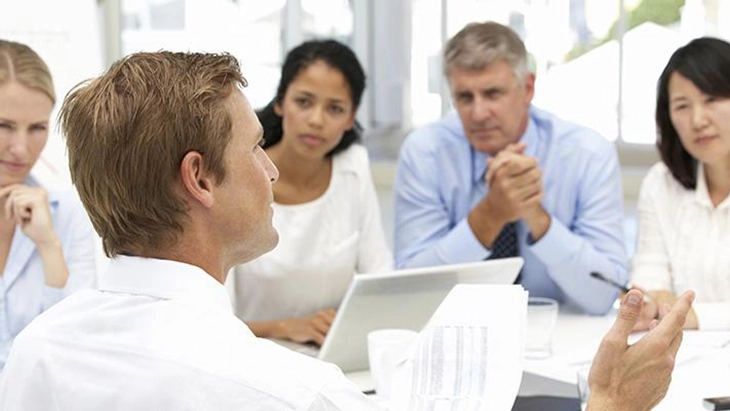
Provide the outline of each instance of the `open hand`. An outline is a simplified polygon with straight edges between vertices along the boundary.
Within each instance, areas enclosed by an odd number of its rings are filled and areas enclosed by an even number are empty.
[[[639,319],[643,304],[643,295],[640,290],[632,289],[624,298],[616,321],[604,338],[595,357],[589,376],[589,383],[591,394],[587,410],[594,411],[613,410],[640,411],[649,410],[665,396],[670,382],[677,352],[683,337],[683,327],[694,299],[694,293],[689,291],[681,296],[661,320],[652,320],[649,326],[650,330],[638,343],[628,346],[628,337]]]
[[[661,319],[669,311],[669,307],[675,304],[679,298],[671,292],[662,290],[656,291],[646,292],[640,288],[635,287],[650,297],[645,301],[640,314],[639,319],[634,327],[634,331],[640,331],[647,330],[653,319]],[[697,329],[699,324],[694,310],[690,309],[684,325],[684,329]]]

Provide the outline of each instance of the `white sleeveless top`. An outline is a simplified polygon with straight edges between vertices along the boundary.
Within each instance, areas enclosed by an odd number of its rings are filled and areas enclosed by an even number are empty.
[[[392,254],[387,245],[382,227],[379,206],[373,183],[366,149],[359,145],[353,145],[346,150],[334,156],[330,183],[325,193],[314,201],[293,205],[274,204],[273,226],[278,230],[280,241],[275,249],[253,261],[236,267],[228,278],[228,288],[233,291],[232,300],[236,314],[245,321],[264,321],[303,316],[328,308],[338,308],[349,283],[355,273],[379,272],[392,270]]]

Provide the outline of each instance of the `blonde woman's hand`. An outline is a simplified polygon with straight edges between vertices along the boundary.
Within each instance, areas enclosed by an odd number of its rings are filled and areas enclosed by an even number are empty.
[[[29,238],[40,248],[58,245],[58,239],[53,229],[53,224],[47,191],[42,188],[28,186],[20,184],[15,184],[0,189],[0,202],[3,206],[3,215],[6,220],[14,221]]]

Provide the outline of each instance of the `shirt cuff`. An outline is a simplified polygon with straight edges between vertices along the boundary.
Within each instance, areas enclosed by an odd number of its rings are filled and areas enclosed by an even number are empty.
[[[528,245],[529,249],[547,266],[552,266],[572,257],[576,250],[580,248],[582,240],[565,227],[561,222],[557,220],[554,216],[550,215],[551,220],[549,228],[540,240]]]
[[[472,262],[486,259],[492,253],[486,249],[476,237],[468,223],[467,219],[463,219],[460,223],[455,226],[443,239],[439,245],[439,249],[443,254],[444,260],[451,264]]]
[[[42,298],[43,304],[43,312],[49,308],[64,298],[64,288],[51,287],[45,284],[43,286],[43,294]]]
[[[726,302],[716,303],[694,303],[693,308],[697,316],[698,322],[698,328],[701,330],[717,330],[730,329],[730,316],[728,316],[728,312],[730,312],[730,303]]]
[[[659,280],[658,276],[653,276],[635,275],[636,271],[634,271],[630,280],[630,285],[633,287],[639,287],[647,291],[668,290],[672,290],[672,285],[670,281],[664,281],[664,279]],[[669,274],[664,277],[668,278]]]

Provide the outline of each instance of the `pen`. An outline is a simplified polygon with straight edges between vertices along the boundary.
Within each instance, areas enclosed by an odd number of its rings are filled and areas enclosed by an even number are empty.
[[[623,292],[627,293],[631,290],[624,285],[621,284],[610,278],[609,278],[598,272],[590,272],[591,277],[609,284],[617,288]],[[644,302],[648,302],[651,301],[649,297],[644,294]]]

